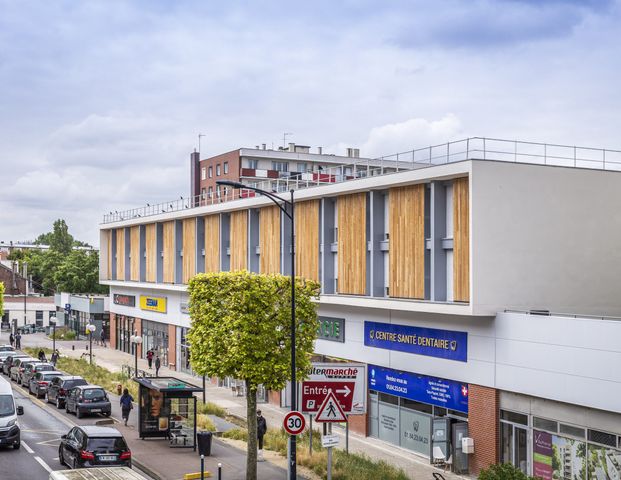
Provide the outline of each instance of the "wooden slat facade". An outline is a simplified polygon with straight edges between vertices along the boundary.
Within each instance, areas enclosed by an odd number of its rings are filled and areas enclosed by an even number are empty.
[[[295,265],[296,263],[296,276],[319,281],[319,200],[312,200],[295,204],[295,220],[296,252]]]
[[[425,235],[424,231],[425,219],[425,184],[419,184],[405,187],[389,189],[389,293],[391,297],[424,299],[425,291]]]
[[[192,277],[196,274],[196,218],[183,219],[183,246],[182,251],[183,251],[182,274],[182,283],[187,284]]]
[[[366,294],[366,193],[339,196],[337,202],[338,218],[338,293],[362,295]]]
[[[469,274],[469,182],[467,177],[454,179],[453,188],[453,295],[454,301],[466,302],[470,302]]]
[[[174,283],[175,277],[175,222],[173,221],[163,222],[163,283]]]
[[[132,226],[130,229],[130,281],[140,281],[140,226]]]
[[[247,269],[248,249],[248,211],[246,210],[232,212],[230,216],[230,271]]]
[[[156,282],[157,249],[156,236],[156,224],[149,224],[145,226],[145,280],[148,282]]]
[[[205,217],[205,272],[216,272],[220,271],[220,215],[211,215]]]
[[[116,280],[125,280],[125,228],[117,228],[116,231]]]
[[[281,211],[277,206],[261,208],[259,216],[259,246],[260,250],[259,267],[259,272],[264,274],[281,273],[280,257],[281,252],[280,243],[280,237],[281,233],[280,229],[281,215]]]

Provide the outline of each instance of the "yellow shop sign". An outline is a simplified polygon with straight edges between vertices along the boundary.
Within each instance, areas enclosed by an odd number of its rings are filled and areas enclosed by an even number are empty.
[[[140,308],[143,310],[153,311],[162,313],[166,313],[167,309],[167,297],[156,297],[140,295]]]

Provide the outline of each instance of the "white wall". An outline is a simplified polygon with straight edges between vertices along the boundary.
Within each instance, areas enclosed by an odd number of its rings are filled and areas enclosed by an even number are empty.
[[[112,313],[136,317],[152,321],[176,325],[186,327],[190,327],[190,319],[189,315],[181,313],[181,302],[188,303],[188,298],[187,293],[167,290],[148,289],[138,288],[129,288],[112,286],[110,289],[110,298],[113,299],[113,294],[132,295],[136,297],[136,307],[128,307],[115,304],[110,300],[110,312]],[[162,313],[143,310],[140,309],[140,295],[147,295],[167,298],[167,313]]]
[[[618,286],[618,273],[621,269],[621,250],[618,245],[621,234],[621,173],[581,169],[480,161],[473,161],[471,183],[471,233],[472,237],[471,276],[473,308],[475,314],[489,314],[506,309],[547,309],[553,312],[621,316],[621,297]]]

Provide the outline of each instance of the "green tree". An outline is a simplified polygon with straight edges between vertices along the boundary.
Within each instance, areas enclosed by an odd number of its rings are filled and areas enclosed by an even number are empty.
[[[229,376],[245,381],[246,391],[248,431],[247,480],[257,480],[257,441],[256,396],[258,386],[262,384],[269,390],[281,390],[290,379],[291,317],[291,278],[280,275],[262,275],[243,271],[200,274],[191,279],[188,289],[190,298],[191,328],[188,336],[192,351],[191,362],[193,368],[198,374],[223,378]],[[295,284],[296,292],[296,379],[306,378],[310,366],[314,340],[319,326],[314,299],[319,295],[319,283],[297,277]]]
[[[66,254],[69,254],[72,250],[74,242],[73,236],[68,231],[68,227],[64,219],[57,219],[53,225],[53,230],[49,239],[50,250]]]
[[[63,258],[61,262],[56,268],[52,277],[52,281],[55,287],[56,291],[63,291],[75,293],[106,293],[108,288],[99,284],[98,265],[99,267],[99,256],[97,251],[72,250],[68,255]],[[47,254],[55,254],[51,251]]]

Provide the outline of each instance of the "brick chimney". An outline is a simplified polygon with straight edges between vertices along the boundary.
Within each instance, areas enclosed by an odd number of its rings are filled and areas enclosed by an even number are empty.
[[[200,159],[199,152],[194,151],[190,156],[191,166],[191,172],[190,195],[196,207],[198,203],[198,196],[200,193]]]

